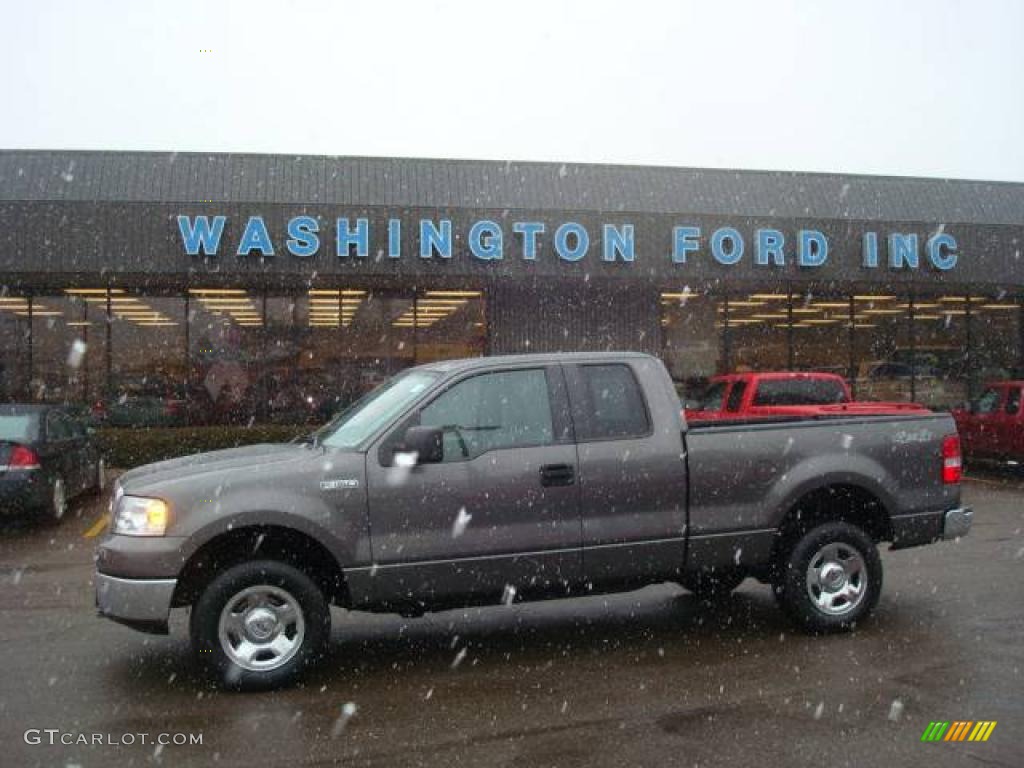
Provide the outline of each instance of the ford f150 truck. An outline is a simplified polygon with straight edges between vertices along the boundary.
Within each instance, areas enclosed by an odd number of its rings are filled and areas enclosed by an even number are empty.
[[[927,412],[877,416],[844,415],[687,426],[667,369],[655,358],[636,352],[496,357],[433,363],[409,369],[380,386],[300,443],[250,446],[142,466],[123,475],[114,487],[112,529],[98,548],[95,581],[99,613],[139,629],[166,633],[171,608],[190,606],[190,634],[197,657],[225,685],[238,688],[272,687],[290,682],[322,655],[330,630],[330,606],[420,615],[426,610],[634,589],[655,582],[676,581],[706,600],[725,596],[749,575],[771,585],[781,605],[797,624],[812,633],[848,630],[871,613],[883,585],[879,543],[903,548],[967,534],[972,513],[960,504],[960,448],[951,417]]]
[[[962,437],[964,452],[968,460],[973,458],[1003,460],[1022,462],[1024,458],[1024,380],[1009,380],[989,383],[980,396],[965,409],[954,410],[952,414]]]
[[[687,404],[685,418],[691,422],[749,419],[761,417],[826,415],[844,413],[864,415],[890,414],[897,411],[925,411],[922,406],[907,402],[853,402],[849,386],[841,376],[829,373],[780,371],[776,372],[748,372],[727,374],[711,378],[704,395],[697,401]]]

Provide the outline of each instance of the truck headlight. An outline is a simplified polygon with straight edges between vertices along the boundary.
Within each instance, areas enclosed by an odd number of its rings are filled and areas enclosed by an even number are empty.
[[[164,536],[168,521],[168,505],[160,499],[130,496],[121,496],[114,513],[113,533],[122,535],[143,536]]]

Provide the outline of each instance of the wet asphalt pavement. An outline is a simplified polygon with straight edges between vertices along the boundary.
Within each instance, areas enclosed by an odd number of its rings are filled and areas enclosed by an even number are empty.
[[[776,608],[768,588],[750,580],[721,608],[707,609],[670,584],[621,595],[450,612],[414,619],[335,612],[331,656],[299,689],[260,694],[231,694],[212,689],[198,676],[187,648],[184,616],[174,616],[170,637],[149,637],[94,616],[91,577],[94,539],[84,536],[102,515],[103,500],[84,500],[58,528],[5,522],[0,538],[0,766],[258,765],[443,766],[896,766],[937,765],[1022,766],[1024,756],[1024,472],[983,473],[965,486],[965,500],[977,510],[972,535],[960,542],[884,554],[886,586],[874,619],[853,635],[817,638],[795,634]],[[987,743],[920,743],[921,734],[931,720],[997,720]],[[158,747],[153,741],[161,733],[201,734],[202,745]],[[118,745],[59,744],[81,737],[135,741]],[[26,744],[27,729],[59,729],[68,736],[39,734],[40,744]]]

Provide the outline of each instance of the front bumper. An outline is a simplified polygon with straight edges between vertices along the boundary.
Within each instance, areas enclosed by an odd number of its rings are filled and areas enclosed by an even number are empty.
[[[971,527],[973,516],[972,508],[958,507],[952,509],[893,517],[892,522],[892,549],[901,549],[933,543],[942,540],[953,540],[967,535]]]
[[[98,614],[141,631],[157,634],[167,634],[170,609],[177,582],[176,578],[151,580],[121,578],[95,572],[95,598]]]

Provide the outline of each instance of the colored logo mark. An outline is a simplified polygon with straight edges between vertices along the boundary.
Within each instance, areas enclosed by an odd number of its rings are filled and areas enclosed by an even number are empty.
[[[958,742],[967,741],[980,742],[987,741],[991,735],[997,723],[996,721],[939,721],[929,723],[921,737],[921,742],[954,741]]]

